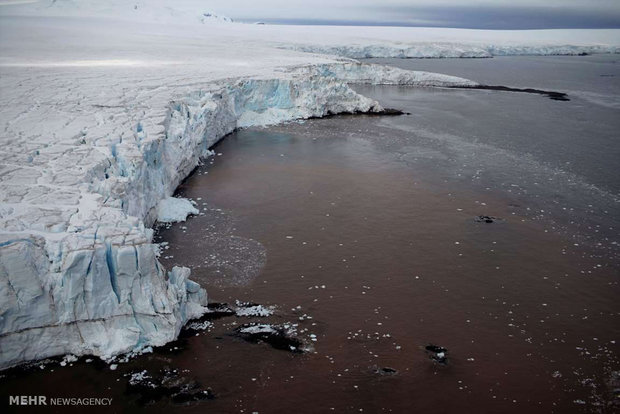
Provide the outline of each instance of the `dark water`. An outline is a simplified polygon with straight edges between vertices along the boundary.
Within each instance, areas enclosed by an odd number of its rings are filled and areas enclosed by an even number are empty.
[[[370,59],[374,63],[387,63],[407,69],[432,71],[465,77],[484,84],[539,88],[567,93],[571,102],[548,103],[536,95],[527,96],[483,91],[460,92],[437,90],[421,92],[412,99],[406,92],[392,99],[386,97],[392,104],[408,107],[417,119],[404,121],[407,125],[417,127],[420,135],[427,131],[456,136],[460,144],[487,144],[498,150],[506,150],[508,154],[526,162],[533,161],[556,171],[575,175],[574,179],[612,194],[618,200],[620,193],[620,79],[620,57],[616,55],[597,55],[580,57],[503,57],[490,59],[400,60]]]
[[[137,396],[127,393],[125,373],[174,367],[214,392],[216,399],[180,406],[165,398],[145,408],[158,411],[275,413],[300,412],[558,413],[617,412],[619,333],[618,191],[618,108],[608,104],[617,98],[618,78],[604,75],[590,85],[583,76],[618,73],[613,57],[559,58],[550,57],[495,60],[396,61],[392,63],[474,78],[485,83],[558,89],[557,78],[604,96],[602,105],[569,92],[571,102],[553,101],[540,96],[497,92],[376,87],[356,88],[386,105],[412,112],[408,117],[343,116],[267,128],[242,130],[226,138],[214,149],[218,153],[179,187],[179,195],[195,199],[204,214],[159,232],[157,238],[170,244],[161,257],[165,266],[191,266],[193,278],[207,287],[211,301],[234,303],[235,299],[276,306],[275,314],[265,318],[230,317],[216,320],[210,332],[200,333],[122,365],[115,371],[82,362],[41,372],[11,373],[2,380],[3,395],[21,393],[113,397],[116,411],[141,409]],[[231,334],[238,325],[252,320],[278,324],[297,323],[301,338],[314,348],[310,353],[296,354],[242,341]],[[444,367],[431,360],[423,348],[430,343],[448,348],[448,363]],[[499,217],[495,223],[476,222],[478,215]],[[539,83],[516,82],[524,71]]]

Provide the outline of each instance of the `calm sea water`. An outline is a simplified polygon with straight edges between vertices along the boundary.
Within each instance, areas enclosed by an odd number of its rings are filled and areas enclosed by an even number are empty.
[[[406,94],[383,96],[386,102],[409,108],[417,118],[412,124],[424,130],[454,135],[466,143],[487,144],[520,157],[529,157],[545,166],[575,175],[585,184],[595,186],[616,196],[620,195],[620,132],[620,57],[616,55],[596,55],[579,57],[501,57],[490,59],[429,59],[421,60],[369,59],[373,63],[385,63],[406,69],[438,72],[468,78],[487,85],[504,85],[523,88],[530,87],[567,93],[572,101],[551,103],[539,100],[537,95],[521,96],[483,91],[462,93],[451,91],[417,91],[414,100]]]
[[[360,92],[378,99],[384,106],[402,109],[412,114],[398,117],[345,116],[238,131],[215,146],[216,154],[181,185],[178,194],[195,199],[203,214],[159,232],[156,240],[170,243],[161,255],[164,266],[191,266],[193,278],[207,287],[211,301],[234,303],[236,299],[276,306],[276,314],[266,318],[222,318],[210,330],[124,364],[114,371],[82,362],[39,372],[13,373],[2,379],[2,390],[12,395],[27,389],[36,395],[113,397],[118,411],[140,409],[136,396],[127,393],[125,374],[145,369],[152,373],[169,366],[213,389],[216,399],[179,407],[165,398],[145,408],[163,411],[177,409],[189,412],[300,412],[558,413],[611,412],[618,411],[620,322],[618,238],[619,204],[619,69],[614,56],[583,57],[520,57],[477,60],[388,60],[383,63],[468,77],[483,83],[556,90],[570,94],[568,103],[521,93],[385,87],[355,87]],[[300,355],[242,341],[231,334],[239,324],[251,321],[295,324],[313,351]],[[431,360],[423,348],[430,343],[448,348],[448,363],[444,367]],[[475,221],[480,214],[499,218],[493,224]]]

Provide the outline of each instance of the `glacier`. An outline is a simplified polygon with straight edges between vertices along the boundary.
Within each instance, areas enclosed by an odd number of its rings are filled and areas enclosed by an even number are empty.
[[[403,59],[416,58],[491,58],[495,56],[545,55],[555,55],[572,56],[588,54],[615,54],[620,53],[620,47],[613,45],[582,45],[560,44],[526,45],[522,44],[508,45],[482,45],[455,43],[403,44],[380,43],[367,45],[332,45],[310,44],[291,44],[281,45],[282,48],[311,53],[316,53],[347,57],[356,59],[375,58],[399,58]]]
[[[278,78],[253,77],[214,82],[170,102],[157,120],[138,122],[122,140],[114,137],[88,142],[85,134],[77,134],[75,145],[63,149],[66,162],[46,156],[60,150],[55,144],[33,151],[32,161],[19,165],[6,165],[0,187],[3,195],[0,240],[0,316],[0,367],[5,368],[25,361],[63,354],[90,354],[106,358],[145,347],[161,345],[174,339],[187,321],[200,316],[206,311],[206,291],[189,279],[189,269],[176,267],[167,273],[157,261],[157,247],[152,242],[154,220],[178,221],[198,212],[189,201],[170,197],[178,185],[210,152],[209,148],[224,136],[241,127],[276,124],[281,122],[340,113],[379,112],[384,110],[377,102],[356,93],[348,86],[348,82],[429,86],[474,85],[471,81],[455,77],[349,62],[296,67],[280,73]],[[52,162],[58,167],[50,178],[33,167],[33,163],[44,169]],[[81,157],[80,174],[76,176],[75,157]],[[25,179],[36,170],[33,182]],[[96,151],[85,151],[83,146],[90,147]]]
[[[280,28],[264,27],[254,35],[273,43],[275,47],[303,52],[337,56],[357,59],[372,58],[489,58],[497,56],[544,55],[620,54],[620,42],[617,29],[565,29],[543,30],[485,30],[413,27],[329,27],[318,30],[311,28],[298,29],[290,26]]]
[[[514,53],[514,33],[493,40],[488,33],[406,30],[391,28],[323,28],[258,25],[201,21],[200,14],[168,13],[163,17],[139,6],[121,19],[87,12],[67,2],[59,2],[55,8],[26,4],[0,7],[0,89],[2,93],[0,145],[0,369],[56,355],[94,355],[105,359],[173,341],[184,324],[206,312],[207,292],[190,278],[190,270],[181,266],[166,270],[158,261],[159,247],[153,243],[153,224],[157,221],[176,221],[196,212],[190,202],[172,198],[176,188],[206,156],[215,143],[236,129],[341,113],[383,112],[380,103],[354,92],[349,83],[404,85],[422,87],[476,86],[474,81],[439,74],[400,70],[322,54],[355,55],[339,49],[344,45],[364,47],[384,46],[386,54],[408,42],[419,48],[431,39],[456,53],[465,45],[496,53],[489,45],[512,46],[504,52]],[[533,35],[522,44],[543,52],[542,45],[587,47],[606,52],[617,46],[618,31],[571,31],[582,38],[579,43],[567,41],[567,32],[551,32],[538,39]],[[435,54],[433,47],[420,55]],[[176,16],[191,16],[176,22]]]

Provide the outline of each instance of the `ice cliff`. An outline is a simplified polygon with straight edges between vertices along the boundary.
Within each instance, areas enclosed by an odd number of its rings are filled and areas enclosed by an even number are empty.
[[[461,43],[423,42],[409,44],[386,42],[381,43],[350,45],[352,44],[335,45],[309,44],[285,44],[280,47],[297,51],[347,57],[356,59],[371,58],[490,58],[496,56],[541,55],[575,55],[605,53],[620,53],[620,48],[616,45],[587,45],[563,44],[542,44],[538,45],[524,44],[489,44]]]
[[[304,66],[276,71],[269,76],[220,80],[193,87],[191,92],[172,97],[165,108],[150,108],[148,113],[139,106],[129,105],[132,124],[122,124],[124,130],[93,137],[93,132],[82,129],[64,139],[56,137],[31,142],[18,136],[4,138],[3,161],[0,167],[0,369],[26,361],[64,354],[91,354],[106,358],[145,347],[162,345],[176,338],[184,323],[205,313],[206,291],[189,279],[189,269],[177,267],[168,272],[158,263],[158,248],[152,242],[152,225],[159,214],[163,217],[168,199],[182,180],[210,153],[209,148],[225,135],[240,127],[273,124],[290,120],[339,113],[375,112],[383,110],[378,103],[354,92],[347,82],[428,86],[468,85],[474,83],[460,78],[349,62]],[[114,110],[115,106],[96,104],[94,116],[103,124],[100,113]],[[72,131],[69,116],[64,125],[60,130]],[[193,211],[185,204],[185,214]]]

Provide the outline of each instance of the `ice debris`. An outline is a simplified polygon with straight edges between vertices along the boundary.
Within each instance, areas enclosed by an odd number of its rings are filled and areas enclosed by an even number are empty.
[[[237,316],[246,317],[264,317],[271,316],[274,312],[275,306],[264,306],[259,304],[251,303],[245,303],[238,301],[236,303],[237,308],[235,312]]]
[[[138,402],[142,405],[147,405],[155,402],[165,397],[170,399],[173,403],[182,404],[186,404],[192,402],[215,398],[213,391],[209,388],[204,388],[196,381],[180,374],[179,369],[163,368],[158,375],[152,375],[147,370],[139,371],[128,374],[127,391],[132,394],[137,394],[139,397]]]
[[[160,201],[157,207],[157,221],[164,223],[179,222],[183,222],[191,214],[195,215],[199,214],[199,210],[187,199],[184,198],[168,197]]]

